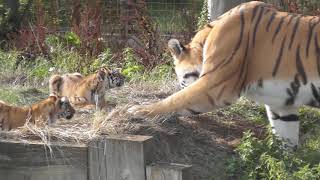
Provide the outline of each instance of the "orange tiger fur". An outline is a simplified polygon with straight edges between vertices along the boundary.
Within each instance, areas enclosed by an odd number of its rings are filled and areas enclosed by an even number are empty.
[[[17,128],[22,126],[28,121],[37,125],[43,125],[47,123],[50,124],[55,122],[59,118],[63,118],[70,119],[74,116],[75,111],[71,105],[66,97],[61,97],[54,95],[50,95],[48,98],[32,105],[29,107],[20,107],[9,105],[2,101],[0,101],[0,114],[1,130],[9,130]]]
[[[134,106],[128,110],[136,116],[151,116],[173,112],[177,112],[183,115],[190,114],[196,114],[211,111],[219,107],[223,107],[235,102],[241,96],[245,96],[257,102],[265,104],[269,120],[275,133],[287,141],[290,146],[298,145],[299,133],[298,108],[303,105],[308,105],[320,108],[320,17],[306,16],[279,11],[271,5],[256,1],[252,1],[240,5],[232,9],[198,32],[190,43],[184,46],[176,39],[169,40],[168,46],[174,59],[175,68],[182,90],[159,102],[153,104],[141,106]]]
[[[71,103],[77,107],[84,108],[88,108],[90,109],[98,107],[100,109],[104,108],[108,105],[105,99],[105,91],[110,88],[123,85],[124,80],[124,76],[119,73],[113,72],[105,68],[100,68],[97,72],[86,77],[82,77],[80,73],[66,74],[61,76],[57,75],[52,76],[49,81],[49,87],[50,93],[56,93],[62,96],[65,96],[69,98]],[[117,77],[110,77],[115,76]]]

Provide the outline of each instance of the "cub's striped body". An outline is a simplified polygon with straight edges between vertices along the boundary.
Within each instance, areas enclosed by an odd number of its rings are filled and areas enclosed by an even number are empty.
[[[173,112],[178,112],[183,115],[207,112],[219,107],[223,107],[235,102],[241,96],[245,96],[255,101],[265,104],[269,120],[274,132],[282,138],[290,146],[298,146],[299,138],[299,122],[297,114],[299,106],[305,105],[320,107],[320,17],[306,16],[279,11],[271,5],[256,1],[252,1],[238,6],[229,11],[199,31],[188,45],[181,45],[179,41],[174,39],[170,40],[168,44],[174,59],[175,68],[180,84],[184,89],[157,103],[143,106],[135,106],[128,110],[138,116],[155,115]]]
[[[10,130],[24,125],[28,121],[37,125],[51,124],[55,122],[58,118],[62,118],[71,119],[75,112],[74,108],[71,105],[68,98],[54,95],[50,95],[48,98],[32,105],[29,107],[20,107],[9,105],[2,101],[0,101],[0,129],[5,130]]]
[[[112,88],[122,86],[124,83],[124,76],[120,72],[116,71],[112,71],[105,68],[100,68],[97,72],[86,77],[83,77],[80,73],[76,73],[60,75],[55,75],[50,78],[49,83],[49,89],[50,93],[55,93],[59,95],[68,97],[71,103],[77,107],[86,108],[92,109],[97,107],[100,109],[104,108],[107,104],[105,100],[105,91]]]

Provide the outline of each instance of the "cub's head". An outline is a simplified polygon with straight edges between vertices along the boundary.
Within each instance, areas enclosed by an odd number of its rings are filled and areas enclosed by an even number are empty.
[[[184,88],[188,86],[198,79],[200,75],[202,66],[202,47],[198,44],[193,44],[191,43],[187,45],[183,45],[176,39],[171,39],[168,43],[168,47],[170,52],[174,59],[175,72],[176,72],[181,89],[182,88]]]
[[[105,74],[105,81],[104,79],[107,89],[108,89],[116,87],[119,87],[123,85],[125,80],[125,76],[122,74],[117,70],[111,70],[107,68],[103,67],[105,68],[101,68],[100,71],[103,71]]]
[[[75,110],[70,103],[68,98],[66,97],[64,97],[58,96],[54,94],[50,94],[50,95],[49,99],[53,101],[55,106],[55,113],[56,117],[61,118],[70,119],[74,116],[75,112]]]

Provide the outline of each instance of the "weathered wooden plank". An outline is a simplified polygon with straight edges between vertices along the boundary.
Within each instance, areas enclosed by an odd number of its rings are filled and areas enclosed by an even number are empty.
[[[51,153],[49,148],[43,144],[39,143],[31,143],[25,144],[15,141],[8,141],[0,140],[0,180],[40,180],[44,179],[57,180],[67,179],[87,180],[87,149],[86,145],[56,144],[51,144]]]
[[[154,163],[150,165],[147,165],[146,170],[147,176],[147,180],[193,180],[193,179],[191,171],[191,165],[178,164],[174,163]]]
[[[89,180],[122,180],[126,179],[131,180],[146,180],[145,167],[146,161],[149,154],[149,147],[151,140],[151,136],[122,135],[113,135],[115,136],[100,137],[92,141],[89,145],[88,149]]]

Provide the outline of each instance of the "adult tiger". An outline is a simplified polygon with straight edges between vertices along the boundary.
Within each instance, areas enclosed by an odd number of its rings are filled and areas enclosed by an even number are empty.
[[[34,104],[29,107],[20,107],[9,105],[2,101],[0,101],[0,129],[5,130],[10,130],[24,125],[28,121],[37,125],[51,124],[55,122],[59,118],[71,119],[75,112],[74,108],[71,105],[67,97],[62,97],[52,94],[46,99],[41,101]]]
[[[84,77],[79,73],[68,74],[62,75],[55,75],[50,78],[49,83],[49,89],[50,93],[56,93],[62,96],[66,96],[70,99],[71,103],[77,107],[85,108],[89,108],[91,109],[97,107],[101,109],[105,107],[107,104],[105,100],[105,91],[112,88],[122,86],[124,83],[124,76],[119,72],[114,70],[112,71],[106,68],[100,68],[97,72],[86,77]]]
[[[177,40],[173,39],[169,41],[168,45],[174,59],[175,69],[181,86],[185,88],[163,100],[154,104],[132,107],[128,110],[136,116],[151,116],[173,112],[177,112],[183,115],[207,112],[217,108],[227,106],[234,102],[241,96],[245,96],[255,101],[266,105],[267,115],[274,133],[278,134],[290,146],[298,146],[299,138],[299,120],[297,115],[299,106],[305,105],[320,107],[320,44],[319,40],[320,32],[320,17],[298,15],[279,11],[272,6],[259,1],[253,1],[239,5],[226,13],[197,33],[193,40],[189,44],[184,46]]]

